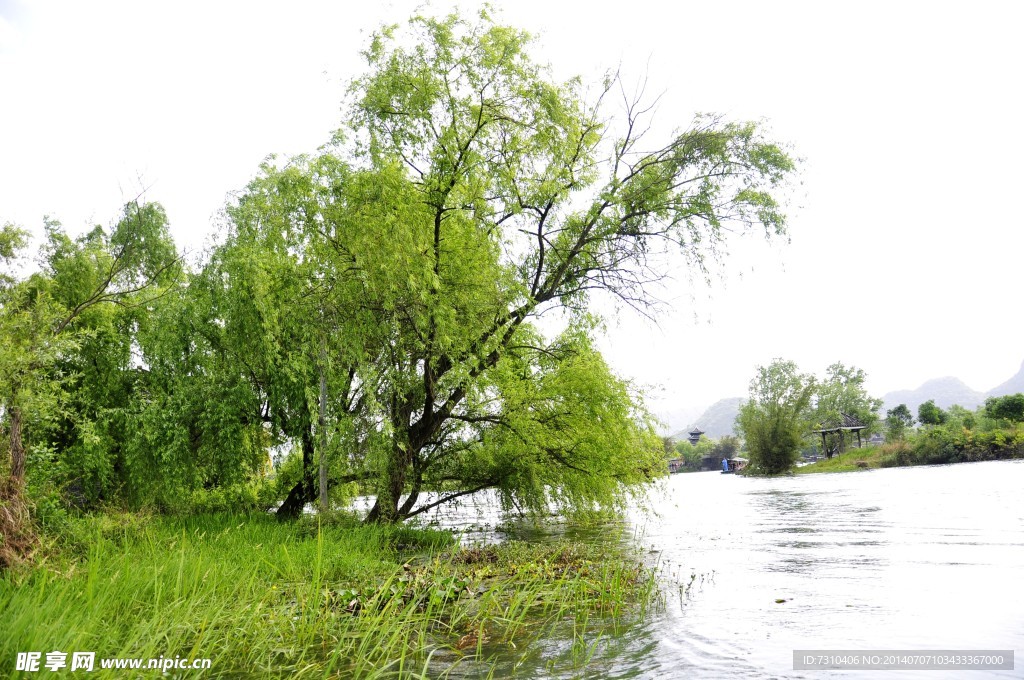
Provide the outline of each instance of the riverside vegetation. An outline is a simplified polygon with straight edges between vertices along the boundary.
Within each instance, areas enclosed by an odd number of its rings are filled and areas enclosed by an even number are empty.
[[[332,508],[329,491],[355,483],[374,499],[367,521],[396,524],[478,490],[495,489],[504,508],[537,512],[624,507],[633,492],[666,470],[655,425],[638,388],[614,373],[595,346],[602,322],[591,311],[594,297],[648,310],[658,304],[649,291],[675,264],[707,275],[732,234],[786,235],[782,202],[797,162],[756,125],[703,116],[660,141],[651,139],[651,107],[622,94],[632,90],[613,73],[591,90],[576,79],[560,82],[529,56],[530,35],[495,22],[485,8],[477,17],[416,18],[375,32],[364,54],[368,70],[351,81],[341,128],[315,155],[266,161],[253,181],[229,201],[215,242],[193,267],[177,252],[163,207],[140,200],[127,204],[109,231],[100,225],[76,239],[52,219],[33,260],[26,231],[9,224],[0,229],[0,258],[23,276],[0,274],[0,403],[10,504],[24,484],[49,483],[64,503],[85,509],[112,506],[168,509],[196,490],[226,489],[268,477],[271,450],[286,454],[300,472],[282,499],[279,516],[296,518],[309,503]]]
[[[920,406],[918,416],[923,425],[916,431],[907,430],[913,422],[906,407],[902,405],[890,410],[885,422],[888,442],[882,445],[850,450],[827,460],[822,460],[796,469],[797,474],[849,471],[870,468],[960,463],[1024,458],[1024,393],[989,398],[983,406],[973,411],[957,406],[944,410],[929,401]]]
[[[792,472],[803,450],[825,456],[824,460],[795,469],[800,474],[843,471],[867,468],[920,465],[1008,459],[1024,457],[1024,393],[992,397],[974,412],[955,404],[945,411],[930,400],[920,405],[917,416],[921,428],[913,430],[915,419],[905,404],[898,405],[879,418],[882,401],[869,395],[864,386],[866,375],[863,370],[837,362],[828,367],[824,379],[800,372],[795,362],[778,359],[760,368],[750,384],[750,398],[740,408],[735,427],[744,437],[744,450],[751,462],[745,474],[774,475]],[[846,451],[853,428],[863,437],[882,430],[887,444]]]
[[[808,465],[795,468],[795,474],[808,474],[822,472],[843,472],[869,468],[946,464],[1024,458],[1024,425],[987,431],[974,431],[962,427],[933,429],[914,434],[904,440],[849,450],[830,459],[820,460]]]
[[[548,548],[514,545],[461,552],[442,538],[396,526],[478,490],[493,489],[503,510],[568,516],[620,510],[666,469],[656,427],[638,388],[614,373],[595,347],[602,322],[591,311],[594,297],[648,312],[658,304],[648,291],[676,266],[707,277],[734,233],[786,237],[784,200],[798,163],[757,124],[704,114],[658,141],[643,93],[611,73],[593,88],[576,79],[559,82],[529,55],[530,35],[497,23],[485,8],[475,16],[418,17],[374,32],[364,53],[367,71],[351,79],[340,128],[315,154],[264,162],[249,185],[230,198],[210,250],[188,263],[172,240],[164,207],[141,196],[125,205],[112,224],[75,236],[49,218],[34,256],[28,231],[12,224],[0,228],[0,571],[2,664],[12,663],[14,651],[79,647],[105,655],[210,655],[229,674],[346,675],[422,672],[433,657],[521,644],[568,615],[582,645],[594,621],[619,620],[625,606],[650,603],[650,576],[632,555],[599,555],[576,545]],[[325,519],[335,516],[356,488],[374,501],[361,526],[325,524],[312,531],[303,510],[316,503]],[[254,512],[242,518],[193,518],[203,508]],[[399,548],[407,544],[425,549],[420,558]]]
[[[492,655],[526,659],[538,653],[530,644],[557,626],[570,628],[572,663],[582,665],[601,635],[617,630],[659,602],[653,572],[630,553],[569,542],[542,545],[514,542],[461,549],[448,532],[364,524],[343,518],[323,523],[310,519],[284,524],[265,514],[225,514],[171,517],[110,513],[67,521],[34,569],[10,571],[0,577],[0,611],[4,612],[0,642],[0,670],[12,671],[17,651],[95,651],[97,658],[112,657],[213,659],[204,677],[234,676],[289,677],[435,677],[466,661],[487,661]]]

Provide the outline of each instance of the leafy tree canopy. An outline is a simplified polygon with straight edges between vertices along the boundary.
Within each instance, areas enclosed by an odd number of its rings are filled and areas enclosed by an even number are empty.
[[[877,411],[882,407],[882,400],[869,396],[864,386],[866,375],[862,369],[836,362],[828,367],[824,378],[816,383],[813,400],[813,408],[809,416],[815,430],[825,430],[845,425],[849,422],[855,422],[864,426],[864,432],[872,432],[878,421]],[[842,430],[827,433],[823,438],[825,454],[828,458],[844,449],[846,442],[846,433]]]
[[[900,404],[892,409],[887,410],[885,422],[887,437],[890,441],[897,441],[903,439],[907,428],[911,427],[914,423],[914,419],[909,409],[906,404]]]
[[[655,304],[648,287],[662,277],[666,251],[679,251],[695,269],[705,271],[730,233],[757,230],[774,237],[786,233],[778,197],[796,168],[791,156],[753,124],[704,115],[661,141],[648,138],[650,108],[625,96],[618,116],[610,109],[625,89],[613,73],[595,89],[574,80],[559,82],[530,58],[530,35],[495,22],[485,10],[475,17],[416,18],[375,32],[364,54],[368,70],[351,82],[343,123],[328,145],[314,155],[264,163],[258,176],[227,206],[224,237],[192,276],[182,272],[159,205],[131,203],[110,234],[100,228],[73,240],[57,224],[48,225],[43,270],[25,279],[3,278],[0,359],[5,418],[13,424],[24,412],[57,414],[44,429],[48,444],[76,473],[81,493],[98,497],[116,485],[125,497],[142,499],[164,478],[163,495],[227,484],[261,468],[269,447],[293,445],[301,451],[301,470],[280,514],[296,514],[326,482],[358,481],[376,497],[370,521],[397,522],[478,489],[495,488],[509,507],[582,509],[619,504],[637,484],[663,471],[662,447],[637,390],[613,373],[593,345],[600,322],[589,313],[595,295],[641,310]],[[0,231],[0,258],[13,257],[24,240],[18,229]],[[31,406],[37,392],[64,404],[62,412]]]
[[[110,475],[125,426],[113,413],[128,402],[133,381],[127,376],[141,374],[132,363],[132,344],[140,324],[162,293],[175,285],[181,274],[179,259],[168,232],[165,213],[158,204],[132,202],[126,205],[110,232],[100,226],[73,239],[57,221],[47,220],[35,271],[25,263],[20,269],[31,272],[21,278],[6,276],[0,285],[0,393],[4,410],[10,460],[10,475],[20,487],[24,478],[27,446],[59,451],[57,460],[47,459],[41,467],[64,482],[87,479],[97,484]],[[0,239],[0,256],[9,261],[23,255],[26,239],[21,231],[6,226]]]
[[[935,404],[934,400],[928,400],[920,405],[918,409],[918,419],[921,424],[926,425],[940,425],[946,422],[948,416],[947,413]]]
[[[881,406],[881,400],[869,396],[864,386],[866,375],[863,370],[837,362],[828,367],[822,380],[808,374],[801,374],[794,362],[777,359],[767,367],[759,367],[757,376],[751,383],[749,400],[741,409],[736,423],[745,438],[753,467],[770,475],[787,471],[793,464],[804,442],[813,432],[843,427],[851,417],[870,430],[878,421],[877,411]],[[824,435],[825,452],[829,457],[845,445],[845,433],[841,428]]]
[[[805,435],[810,431],[810,404],[817,382],[812,375],[800,373],[795,362],[775,359],[770,365],[758,367],[757,374],[750,384],[748,401],[743,404],[737,417],[737,429],[743,433],[752,468],[765,474],[773,475],[787,472],[795,462]]]
[[[1024,422],[1024,394],[1018,393],[999,397],[991,397],[986,400],[984,407],[985,412],[988,417],[995,419],[1003,419],[1015,422]]]
[[[882,400],[869,396],[864,386],[867,374],[861,369],[837,362],[828,367],[824,378],[817,382],[815,392],[815,404],[812,419],[819,428],[842,423],[844,415],[853,417],[863,425],[867,431],[871,431],[878,419],[877,411],[882,407]]]
[[[771,234],[784,233],[784,218],[775,196],[795,167],[785,150],[764,138],[756,125],[701,116],[691,128],[657,144],[644,139],[646,108],[627,100],[621,127],[606,112],[621,85],[611,75],[591,98],[579,80],[559,83],[529,57],[530,36],[494,22],[485,11],[474,22],[455,15],[439,19],[421,17],[377,31],[365,53],[369,71],[352,81],[347,120],[321,155],[267,168],[231,211],[232,232],[218,262],[244,256],[253,266],[225,277],[236,290],[259,283],[263,302],[232,301],[253,330],[239,330],[269,419],[309,431],[317,349],[325,336],[330,426],[345,437],[339,475],[365,480],[378,494],[370,519],[395,522],[474,489],[495,487],[507,502],[538,509],[552,502],[577,507],[614,502],[626,488],[660,470],[659,444],[634,391],[611,373],[592,345],[591,295],[610,295],[636,308],[652,304],[645,287],[660,277],[651,256],[674,244],[699,268],[729,232],[757,226]],[[560,309],[564,332],[541,334],[534,320]],[[286,292],[264,268],[279,266],[294,272]]]

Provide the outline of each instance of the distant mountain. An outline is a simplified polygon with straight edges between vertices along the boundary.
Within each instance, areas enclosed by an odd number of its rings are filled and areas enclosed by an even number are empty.
[[[974,409],[983,404],[986,395],[982,393],[972,389],[959,379],[951,376],[929,380],[915,390],[900,390],[888,393],[882,397],[883,403],[882,416],[886,410],[891,409],[900,404],[906,404],[912,413],[916,415],[919,405],[929,400],[933,400],[938,407],[945,409],[955,404],[970,409]]]
[[[655,414],[660,422],[659,429],[659,434],[668,434],[676,431],[682,428],[701,412],[699,407],[692,408],[679,408],[672,410],[659,411]]]
[[[1024,362],[1021,367],[1015,375],[1005,382],[987,392],[985,396],[1002,396],[1019,393],[1024,393]]]
[[[746,399],[739,397],[721,399],[711,406],[688,427],[672,435],[677,441],[687,438],[689,431],[696,427],[703,431],[707,437],[714,439],[733,434],[734,423],[740,407]]]

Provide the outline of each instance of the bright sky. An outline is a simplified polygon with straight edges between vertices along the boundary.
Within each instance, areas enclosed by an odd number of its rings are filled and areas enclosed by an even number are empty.
[[[805,160],[792,211],[790,244],[767,244],[757,237],[736,245],[713,286],[691,285],[683,272],[661,296],[672,302],[655,327],[628,312],[611,321],[605,352],[620,373],[660,389],[652,394],[655,411],[694,414],[721,397],[743,395],[756,366],[780,355],[817,374],[835,360],[864,368],[875,395],[952,374],[985,391],[1014,374],[1024,356],[1020,255],[1024,250],[1024,218],[1012,204],[1024,184],[1024,100],[1022,93],[1024,2],[655,2],[498,2],[505,21],[540,34],[537,55],[562,76],[580,74],[587,80],[621,64],[627,78],[648,77],[648,92],[663,95],[656,119],[683,127],[697,111],[722,113],[737,119],[762,119]],[[417,10],[417,1],[381,3],[0,0],[0,219],[37,229],[47,213],[74,230],[112,221],[120,205],[148,187],[146,197],[165,204],[178,244],[197,254],[213,230],[213,219],[228,193],[243,187],[266,155],[314,151],[339,124],[343,83],[362,68],[358,52],[378,23],[402,21]]]

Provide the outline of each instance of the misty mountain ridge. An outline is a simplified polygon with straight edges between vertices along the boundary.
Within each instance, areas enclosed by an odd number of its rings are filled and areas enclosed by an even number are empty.
[[[916,415],[919,406],[929,400],[933,400],[938,407],[946,409],[953,405],[958,405],[972,410],[982,405],[987,395],[972,389],[959,379],[952,376],[932,379],[927,381],[917,388],[912,390],[898,390],[887,393],[882,397],[883,403],[882,413],[903,403]]]
[[[683,430],[672,435],[672,439],[679,440],[688,439],[689,431],[696,427],[703,431],[708,438],[715,439],[734,434],[733,429],[741,404],[747,399],[743,397],[732,397],[719,400],[711,406],[689,426]]]
[[[885,411],[904,403],[915,416],[920,405],[931,399],[941,408],[946,409],[955,404],[973,410],[984,404],[985,398],[1020,393],[1024,393],[1024,361],[1021,366],[1015,375],[999,385],[984,393],[971,388],[958,378],[952,376],[930,379],[915,389],[891,391],[882,397],[883,405],[879,415],[884,417]],[[741,405],[745,401],[745,397],[729,397],[716,402],[684,429],[671,435],[676,441],[686,439],[690,430],[697,426],[710,438],[714,439],[733,434],[733,427]]]
[[[1003,396],[1020,393],[1024,393],[1024,362],[1022,362],[1021,367],[1015,375],[1003,383],[989,391],[986,396]]]
[[[920,404],[932,399],[941,408],[946,409],[955,404],[972,410],[984,404],[985,399],[989,397],[1003,396],[1024,392],[1024,361],[1015,375],[999,385],[983,393],[972,389],[959,379],[951,376],[929,380],[915,390],[901,390],[890,392],[883,396],[883,411],[904,403],[915,415]]]

